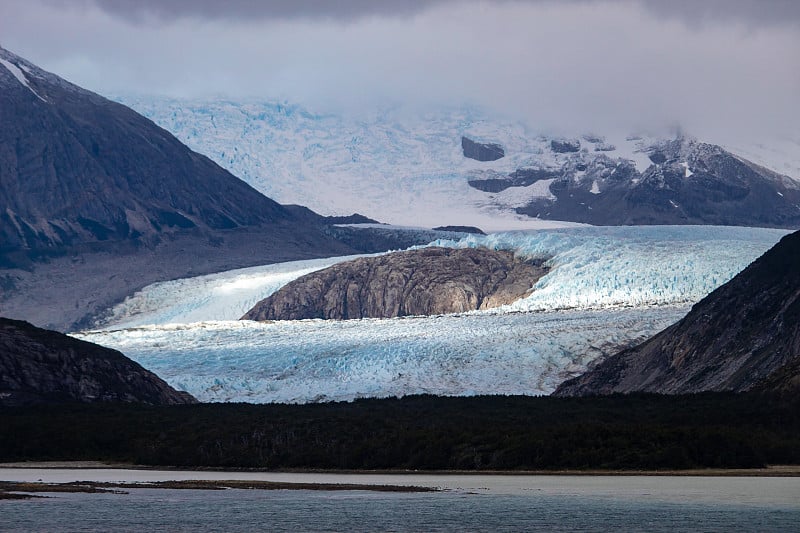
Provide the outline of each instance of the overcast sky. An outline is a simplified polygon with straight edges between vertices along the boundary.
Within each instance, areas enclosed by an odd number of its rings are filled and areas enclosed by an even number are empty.
[[[103,94],[144,93],[193,97],[219,93],[234,98],[284,99],[305,104],[317,110],[354,110],[378,104],[412,104],[422,106],[474,103],[520,117],[547,130],[622,131],[680,125],[687,131],[718,142],[778,135],[800,136],[800,0],[569,0],[563,1],[347,0],[233,0],[0,0],[0,45],[80,85]]]

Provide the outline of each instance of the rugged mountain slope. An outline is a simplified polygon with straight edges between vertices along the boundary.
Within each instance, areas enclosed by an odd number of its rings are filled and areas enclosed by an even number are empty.
[[[0,405],[15,405],[69,401],[86,402],[135,402],[158,405],[196,403],[195,399],[187,393],[175,390],[154,374],[146,370],[117,351],[83,341],[55,332],[37,328],[25,322],[0,318]]]
[[[336,319],[383,318],[402,316],[443,314],[495,307],[512,302],[528,293],[535,282],[545,273],[545,269],[534,264],[515,259],[512,253],[481,248],[456,249],[433,247],[353,260],[302,277],[290,283],[257,304],[242,318],[252,320],[292,320],[312,318]]]
[[[0,50],[4,62],[0,68],[0,177],[0,202],[6,207],[1,214],[0,239],[4,251],[21,248],[40,250],[66,245],[135,238],[145,239],[188,228],[224,229],[293,220],[279,204],[262,195],[205,157],[189,150],[170,134],[128,108],[75,86],[44,71],[5,50]]]
[[[776,245],[730,281],[696,304],[685,318],[637,347],[619,353],[607,359],[585,374],[562,384],[554,394],[563,396],[642,391],[675,394],[714,390],[798,390],[800,363],[800,231],[785,237]]]
[[[321,233],[316,224],[285,209],[200,154],[191,151],[173,136],[127,107],[80,88],[0,48],[0,266],[0,282],[5,290],[0,296],[0,310],[5,314],[64,329],[144,284],[161,279],[283,259],[343,253],[350,248]],[[91,293],[91,300],[63,301],[48,279],[62,277],[65,284],[78,284],[81,294]],[[107,283],[83,286],[96,273],[91,265],[102,264]],[[56,313],[44,317],[38,312],[45,301]],[[130,260],[113,261],[123,255]]]
[[[424,113],[404,108],[365,110],[359,115],[320,114],[302,106],[288,103],[218,100],[181,100],[142,96],[121,99],[268,195],[283,203],[301,203],[325,214],[348,214],[356,211],[385,222],[402,225],[472,225],[490,231],[555,224],[534,218],[602,224],[721,224],[798,227],[798,182],[800,178],[800,141],[760,139],[757,146],[726,148],[675,135],[580,135],[573,138],[558,138],[537,129],[537,125],[507,119],[474,107],[443,108]]]
[[[686,139],[677,139],[672,141],[656,143],[646,149],[652,164],[640,173],[633,164],[593,153],[579,153],[559,170],[521,169],[504,180],[493,180],[509,187],[528,187],[543,179],[549,179],[549,196],[531,199],[527,204],[516,209],[518,213],[550,219],[567,220],[598,225],[687,224],[731,225],[796,228],[800,227],[800,183],[747,161],[717,146]],[[480,186],[483,181],[472,181],[471,186]]]

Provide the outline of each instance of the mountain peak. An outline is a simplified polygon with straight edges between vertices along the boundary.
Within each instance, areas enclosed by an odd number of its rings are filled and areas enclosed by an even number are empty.
[[[314,223],[301,220],[206,157],[189,149],[171,134],[125,106],[78,87],[4,49],[0,53],[0,243],[0,268],[22,268],[33,274],[0,275],[0,284],[18,289],[0,294],[0,312],[60,329],[83,317],[79,301],[57,303],[48,297],[46,269],[55,269],[55,258],[73,257],[88,270],[100,260],[97,251],[117,260],[108,262],[111,278],[93,288],[74,295],[92,311],[98,306],[110,304],[105,295],[121,298],[142,284],[217,269],[234,268],[290,258],[325,255],[326,251],[348,252],[352,249],[322,234]],[[73,265],[61,265],[58,276],[67,272],[73,286],[85,288],[97,272],[81,272]],[[53,308],[52,318],[39,320],[29,313],[41,313],[42,306]],[[41,282],[43,302],[29,302]],[[125,254],[127,265],[118,261]]]
[[[102,97],[71,83],[56,75],[41,68],[22,57],[0,46],[0,85],[6,90],[18,91],[22,94],[32,95],[39,100],[46,103],[53,103],[49,95],[54,86],[59,91],[66,91],[72,93],[78,93],[96,98]]]

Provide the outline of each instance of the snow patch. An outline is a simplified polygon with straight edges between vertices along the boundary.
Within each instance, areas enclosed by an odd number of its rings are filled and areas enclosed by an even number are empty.
[[[44,102],[47,102],[47,100],[41,96],[31,87],[29,82],[22,70],[14,64],[0,57],[0,62],[21,84],[27,88],[38,98]]]
[[[550,190],[550,186],[556,179],[543,179],[535,182],[529,186],[521,187],[510,187],[498,193],[493,193],[493,203],[499,207],[509,209],[528,206],[534,199],[544,199],[552,201],[556,201],[557,199]]]
[[[608,143],[615,146],[614,156],[629,160],[633,162],[637,171],[641,173],[651,166],[653,162],[649,159],[648,152],[648,148],[657,140],[651,137],[635,136],[617,136],[609,139]]]
[[[752,162],[792,178],[797,182],[800,182],[800,138],[787,139],[783,138],[767,139],[760,143],[748,145],[740,144],[726,144],[722,147]]]

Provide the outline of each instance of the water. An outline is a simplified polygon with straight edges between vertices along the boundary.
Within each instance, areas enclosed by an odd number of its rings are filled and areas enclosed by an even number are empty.
[[[529,531],[798,531],[800,520],[800,478],[693,477],[641,476],[443,476],[423,475],[401,476],[376,475],[144,472],[129,476],[111,472],[98,477],[85,470],[50,478],[47,471],[25,471],[34,473],[24,479],[232,479],[258,479],[303,481],[412,484],[442,487],[443,493],[382,493],[367,491],[272,491],[229,489],[224,491],[131,489],[129,494],[52,494],[50,500],[0,501],[0,531],[269,531]],[[2,469],[0,477],[10,479]]]

